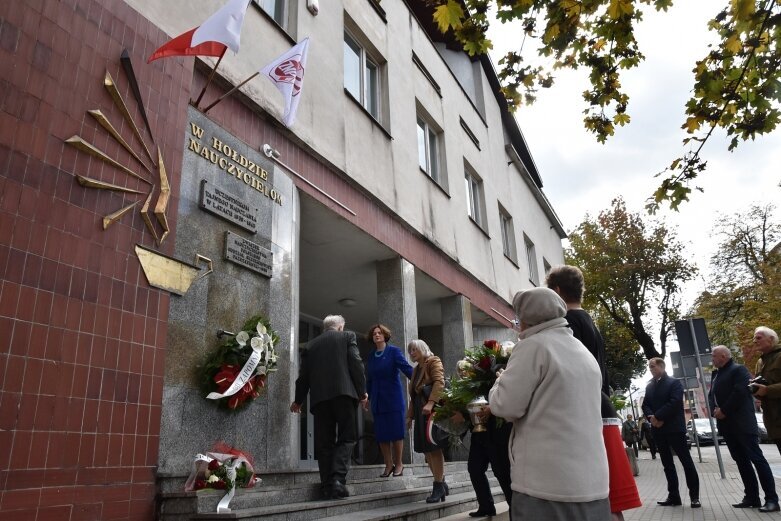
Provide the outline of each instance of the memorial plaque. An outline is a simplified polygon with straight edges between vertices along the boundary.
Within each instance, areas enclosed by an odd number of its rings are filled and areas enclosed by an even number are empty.
[[[272,276],[273,254],[270,250],[228,231],[227,230],[225,244],[225,259],[249,269],[269,278]]]
[[[244,229],[253,233],[257,233],[258,217],[258,208],[251,205],[245,199],[228,192],[211,183],[202,179],[199,202],[199,207],[215,215],[231,222]]]

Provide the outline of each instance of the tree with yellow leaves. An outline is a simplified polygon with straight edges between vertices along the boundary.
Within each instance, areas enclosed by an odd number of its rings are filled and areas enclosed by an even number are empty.
[[[552,60],[552,68],[584,68],[588,70],[590,87],[582,93],[586,104],[584,125],[601,143],[614,134],[616,125],[622,126],[630,122],[629,99],[621,84],[622,70],[636,68],[644,58],[634,35],[636,24],[642,20],[644,10],[667,11],[673,0],[425,0],[432,10],[432,15],[443,34],[452,34],[470,55],[488,52],[493,47],[486,34],[491,22],[518,23],[524,28],[519,50],[510,52],[499,61],[503,95],[511,108],[534,102],[539,88],[550,87],[555,79],[547,66],[529,64],[521,51],[527,38],[540,39],[539,54]],[[686,104],[686,119],[681,126],[691,135],[683,141],[690,149],[661,172],[662,179],[647,208],[653,212],[666,200],[674,210],[690,196],[693,180],[707,168],[700,152],[716,128],[723,128],[731,139],[728,149],[733,150],[741,142],[775,130],[781,119],[781,0],[721,0],[725,5],[708,26],[718,37],[718,43],[695,64],[693,94]]]

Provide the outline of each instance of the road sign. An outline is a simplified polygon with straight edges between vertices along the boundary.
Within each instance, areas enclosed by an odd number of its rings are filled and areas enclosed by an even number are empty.
[[[681,356],[681,352],[670,352],[670,353],[674,378],[684,378],[684,372],[687,377],[697,375],[697,362],[695,356]],[[700,357],[701,363],[704,369],[707,369],[712,363],[711,353],[706,354],[701,354]]]
[[[682,356],[695,355],[694,348],[694,342],[692,338],[689,320],[679,320],[675,322],[675,328],[680,350]],[[694,326],[695,335],[700,354],[711,353],[711,345],[708,336],[704,320],[703,318],[691,319]]]

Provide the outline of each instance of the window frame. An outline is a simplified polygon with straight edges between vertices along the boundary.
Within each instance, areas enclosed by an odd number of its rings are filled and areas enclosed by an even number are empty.
[[[509,212],[499,203],[500,230],[502,241],[503,255],[514,264],[518,267],[517,252],[513,220],[513,219]]]
[[[483,232],[487,234],[485,226],[486,222],[485,207],[485,203],[482,178],[467,164],[465,164],[464,173],[467,203],[467,213],[469,217]]]
[[[442,187],[443,170],[441,133],[430,121],[425,115],[418,111],[416,118],[416,142],[418,149],[418,168],[428,177]],[[420,130],[423,130],[423,150],[421,150]],[[426,165],[421,165],[421,151],[425,158]],[[436,149],[432,152],[431,148],[432,138]]]
[[[349,28],[345,27],[343,33],[343,57],[345,48],[349,46],[351,50],[357,54],[359,59],[358,74],[358,89],[360,93],[358,97],[347,86],[347,64],[345,59],[343,70],[343,82],[344,90],[376,121],[381,122],[383,108],[381,90],[383,65],[366,47],[361,41]],[[367,72],[370,64],[374,68],[373,85],[367,80]]]
[[[529,269],[529,280],[535,287],[539,287],[539,273],[536,256],[536,249],[534,244],[528,236],[524,233],[523,235],[527,261],[527,265]]]
[[[280,10],[279,19],[275,13],[269,12],[263,4],[269,0],[252,0],[252,3],[256,5],[259,9],[280,26],[283,30],[287,31],[288,27],[288,20],[289,8],[287,0],[271,0],[274,2],[275,8]]]

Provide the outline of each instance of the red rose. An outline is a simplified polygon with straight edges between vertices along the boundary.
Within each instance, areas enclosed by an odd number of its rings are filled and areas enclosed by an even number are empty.
[[[218,469],[221,465],[221,464],[218,460],[214,459],[215,460],[211,460],[208,464],[208,468],[210,471],[214,471]]]
[[[497,351],[500,349],[500,344],[495,340],[492,339],[484,341],[484,347],[488,348],[492,350]]]
[[[200,490],[206,488],[207,485],[205,481],[200,479],[196,479],[193,486],[194,490]]]
[[[224,481],[220,480],[219,481],[215,481],[210,484],[213,489],[221,490],[225,490],[226,488],[226,484]]]
[[[491,358],[487,356],[485,356],[477,364],[479,368],[485,371],[487,371],[491,368],[492,362],[491,363]]]

